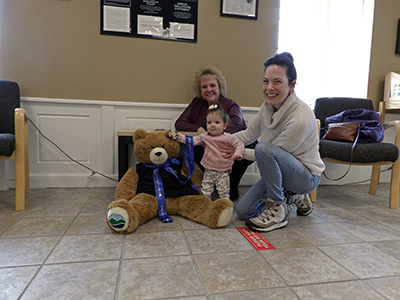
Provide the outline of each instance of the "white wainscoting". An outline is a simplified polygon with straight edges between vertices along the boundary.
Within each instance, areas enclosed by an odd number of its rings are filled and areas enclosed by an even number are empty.
[[[26,110],[29,117],[38,127],[40,131],[71,157],[91,170],[86,169],[72,161],[38,133],[33,126],[29,123],[30,165],[31,188],[61,187],[117,186],[118,170],[117,131],[141,128],[148,130],[159,128],[169,129],[174,127],[175,120],[186,106],[185,104],[165,104],[138,102],[121,102],[65,99],[31,98],[21,98],[22,106]],[[341,184],[361,182],[370,178],[371,167],[353,166],[348,175],[340,181],[331,181],[322,177],[321,184]],[[0,189],[7,189],[15,186],[15,178],[14,161],[0,162]],[[247,170],[240,185],[251,185],[260,178],[255,162]],[[327,164],[327,174],[332,177],[337,177],[345,172],[347,165]],[[251,107],[242,107],[245,120],[249,123],[253,120],[259,108]],[[390,182],[390,172],[384,172],[381,176],[381,182]],[[114,181],[97,174],[92,175],[92,170],[103,174],[114,179]],[[387,115],[388,119],[398,119],[399,115]]]
[[[72,161],[57,148],[39,134],[32,124],[29,124],[30,168],[31,188],[60,187],[117,186],[118,170],[117,131],[141,128],[148,130],[159,128],[169,129],[174,128],[175,121],[186,106],[185,104],[164,104],[137,102],[124,102],[37,98],[22,98],[21,102],[29,117],[44,135],[52,141],[67,154],[75,160],[92,170],[87,169]],[[14,163],[9,161],[5,168],[0,168],[5,171],[0,174],[0,188],[15,187]],[[256,164],[251,164],[241,182],[242,185],[250,185],[260,178]],[[249,122],[253,120],[259,108],[243,107],[244,118]],[[92,175],[93,170],[115,179],[111,180],[98,174]]]

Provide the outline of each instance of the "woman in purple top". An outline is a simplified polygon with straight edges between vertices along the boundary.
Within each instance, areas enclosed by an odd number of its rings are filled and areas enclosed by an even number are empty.
[[[243,130],[247,128],[240,106],[233,100],[226,97],[226,80],[222,73],[215,66],[205,66],[196,71],[193,86],[196,96],[182,113],[175,123],[175,129],[179,131],[189,131],[202,133],[206,131],[206,116],[210,105],[217,104],[228,114],[230,121],[225,131],[231,134]],[[248,167],[254,161],[244,160],[234,162],[230,176],[230,199],[234,201],[239,198],[238,186],[243,175]],[[200,162],[204,153],[204,148],[201,146],[195,146],[195,162],[202,168]],[[254,145],[245,146],[247,147],[254,148]]]

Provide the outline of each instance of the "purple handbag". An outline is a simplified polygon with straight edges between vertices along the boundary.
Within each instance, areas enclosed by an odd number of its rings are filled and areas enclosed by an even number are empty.
[[[378,143],[382,141],[384,137],[384,127],[380,123],[380,117],[378,113],[374,111],[365,109],[354,109],[350,110],[346,110],[342,112],[332,116],[325,118],[325,127],[332,123],[355,122],[360,123],[360,129],[358,141],[360,143]]]

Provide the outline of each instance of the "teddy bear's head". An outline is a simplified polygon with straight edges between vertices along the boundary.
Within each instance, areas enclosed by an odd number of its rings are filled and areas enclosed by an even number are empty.
[[[175,140],[170,139],[167,131],[152,131],[148,132],[143,129],[137,129],[134,134],[133,138],[134,144],[134,155],[137,161],[144,163],[152,163],[158,165],[162,164],[166,162],[168,158],[178,157],[181,151],[180,143]]]

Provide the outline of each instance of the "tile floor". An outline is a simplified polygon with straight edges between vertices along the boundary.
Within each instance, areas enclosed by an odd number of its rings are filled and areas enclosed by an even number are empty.
[[[256,251],[236,228],[244,226],[242,222],[233,217],[230,225],[223,229],[213,230],[179,217],[173,223],[165,224],[156,219],[140,227],[135,233],[124,235],[111,234],[105,223],[105,209],[113,197],[114,188],[62,189],[34,189],[29,193],[26,211],[14,212],[14,190],[0,191],[0,299],[140,299],[222,300],[243,299],[400,299],[400,210],[388,210],[388,185],[379,185],[377,196],[368,195],[366,185],[348,186],[321,186],[318,191],[318,200],[314,211],[310,216],[300,217],[293,208],[288,227],[262,235],[277,249]],[[241,187],[242,194],[247,187]]]

